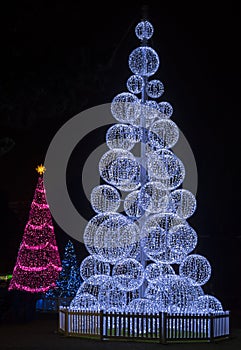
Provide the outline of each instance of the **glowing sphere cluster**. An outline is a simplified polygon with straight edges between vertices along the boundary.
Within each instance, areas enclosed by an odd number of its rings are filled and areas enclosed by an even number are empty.
[[[83,260],[80,266],[80,272],[83,282],[71,304],[71,308],[89,311],[96,310],[150,314],[162,312],[175,313],[218,313],[223,311],[222,305],[215,297],[205,294],[202,286],[209,281],[211,274],[211,265],[203,255],[193,253],[197,246],[198,240],[197,232],[191,227],[187,220],[195,213],[197,205],[195,196],[188,190],[184,188],[185,166],[172,150],[179,140],[179,129],[176,123],[170,119],[173,114],[173,107],[168,101],[160,100],[165,92],[164,85],[157,77],[153,77],[159,68],[160,61],[157,52],[147,44],[154,31],[150,21],[141,21],[135,28],[135,34],[142,43],[130,53],[128,61],[131,73],[126,83],[127,90],[116,95],[111,102],[111,112],[115,122],[106,132],[106,151],[99,160],[99,174],[103,184],[95,186],[90,194],[92,208],[95,214],[86,225],[84,233],[84,244],[90,255]]]

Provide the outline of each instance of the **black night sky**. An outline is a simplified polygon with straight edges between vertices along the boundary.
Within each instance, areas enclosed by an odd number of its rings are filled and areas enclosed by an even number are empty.
[[[13,202],[31,203],[37,181],[36,165],[43,163],[47,149],[54,135],[65,122],[85,109],[111,101],[115,95],[126,90],[126,81],[131,74],[128,65],[128,56],[139,44],[134,32],[135,25],[142,19],[142,2],[112,2],[112,6],[104,2],[84,4],[80,1],[9,1],[0,6],[1,63],[0,68],[0,143],[1,156],[0,187],[1,229],[0,273],[12,272],[28,215],[28,207],[18,207],[17,212]],[[222,3],[217,1],[192,2],[152,1],[148,3],[148,17],[155,31],[149,44],[158,52],[161,62],[156,78],[164,82],[165,90],[163,98],[171,103],[174,109],[173,120],[185,135],[195,156],[198,172],[197,210],[190,222],[199,234],[198,252],[208,257],[212,267],[212,277],[207,287],[208,292],[217,296],[223,303],[226,309],[241,308],[241,285],[239,276],[241,265],[240,194],[240,131],[240,56],[238,52],[240,40],[240,9],[237,2],[231,1]],[[56,238],[61,253],[69,236],[56,225]],[[93,145],[89,138],[89,145],[79,154],[80,164]],[[75,245],[80,260],[87,253],[76,240]],[[81,193],[81,180],[75,182],[74,194]],[[104,133],[96,135],[102,141],[105,137]],[[68,173],[76,178],[74,168]]]

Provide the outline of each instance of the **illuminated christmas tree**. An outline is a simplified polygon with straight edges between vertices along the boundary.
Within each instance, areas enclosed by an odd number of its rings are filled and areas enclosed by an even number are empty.
[[[196,211],[196,198],[191,192],[183,187],[185,172],[184,164],[174,153],[172,149],[179,139],[179,128],[170,118],[174,111],[170,103],[164,100],[157,102],[164,92],[164,85],[160,80],[151,78],[159,69],[159,57],[155,50],[148,45],[148,40],[152,37],[154,30],[151,23],[143,20],[134,28],[141,45],[131,52],[128,62],[132,74],[127,81],[126,86],[128,90],[115,96],[111,104],[111,112],[117,123],[111,126],[106,133],[106,144],[108,149],[99,162],[99,172],[104,184],[94,187],[91,193],[91,205],[96,214],[88,223],[84,232],[84,243],[90,255],[83,260],[80,267],[80,274],[84,280],[70,306],[71,308],[85,311],[94,310],[139,313],[200,313],[205,314],[222,312],[223,308],[219,300],[214,296],[205,294],[203,287],[209,280],[211,275],[211,267],[207,257],[193,253],[197,246],[198,239],[197,234],[187,221]],[[138,157],[134,154],[139,146]]]
[[[40,292],[44,292],[55,286],[61,269],[61,263],[55,237],[51,214],[46,199],[46,195],[43,180],[43,174],[46,169],[41,165],[36,168],[39,174],[38,182],[36,188],[29,215],[29,219],[26,225],[18,253],[16,264],[14,268],[13,275],[9,286],[9,290],[19,290],[33,293]]]
[[[61,262],[62,264],[62,271],[60,272],[58,280],[56,282],[56,288],[49,290],[45,295],[46,298],[51,297],[73,297],[76,293],[81,283],[80,278],[79,267],[74,247],[73,243],[69,240],[65,247],[64,256]]]

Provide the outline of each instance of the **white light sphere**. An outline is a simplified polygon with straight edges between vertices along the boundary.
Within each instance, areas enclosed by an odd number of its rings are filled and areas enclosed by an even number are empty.
[[[120,195],[116,188],[113,187],[109,185],[100,185],[95,187],[94,187],[91,193],[91,205],[95,212],[100,213],[117,211],[120,205],[121,201]]]
[[[124,215],[120,214],[111,215],[109,219],[103,222],[98,228],[95,234],[94,238],[94,242],[95,250],[97,254],[99,260],[107,262],[114,264],[120,259],[128,256],[129,253],[139,237],[139,227],[133,222],[127,219]]]
[[[111,112],[114,118],[118,121],[122,123],[131,123],[136,119],[137,119],[140,114],[141,110],[141,105],[139,99],[133,94],[127,92],[123,92],[114,97],[111,104]]]
[[[150,130],[148,135],[149,139],[149,141],[154,148],[158,150],[164,148],[168,149],[173,147],[177,142],[179,138],[179,130],[177,126],[172,120],[166,119],[161,119],[154,121],[151,125]]]
[[[111,278],[111,279],[103,283],[103,284],[100,288],[99,294],[98,297],[98,301],[101,306],[101,308],[107,311],[112,310],[118,310],[118,312],[124,311],[125,306],[126,308],[127,298],[127,293],[124,291],[119,289],[115,280],[115,278]]]
[[[178,189],[170,193],[170,204],[169,202],[170,210],[174,213],[175,213],[181,217],[186,219],[193,215],[196,209],[196,199],[194,195],[189,191],[185,189]]]
[[[114,149],[106,152],[101,158],[99,162],[99,172],[101,177],[108,183],[117,187],[118,186],[134,185],[135,189],[139,188],[140,180],[137,175],[140,174],[140,166],[131,152],[124,150],[118,149]]]
[[[129,77],[127,81],[127,87],[130,92],[134,94],[138,94],[141,93],[144,85],[144,81],[142,77],[139,75],[133,75]]]
[[[158,104],[159,106],[160,118],[167,119],[171,117],[173,113],[173,109],[172,105],[169,102],[163,101]]]
[[[149,213],[153,213],[164,212],[167,208],[169,201],[169,192],[164,186],[161,182],[155,181],[151,181],[153,182],[148,182],[143,186],[141,188],[139,192],[139,204],[143,209]]]
[[[146,120],[146,122],[150,122],[154,120],[156,118],[160,118],[160,114],[159,107],[157,102],[153,100],[148,100],[143,104],[142,105],[142,116],[144,116]],[[147,124],[146,127],[148,127]]]
[[[83,259],[80,265],[80,275],[83,280],[85,280],[92,276],[97,275],[110,275],[110,264],[102,261],[97,260],[95,257],[90,255],[90,256],[87,257]]]
[[[172,266],[167,264],[157,263],[152,263],[148,265],[147,266],[145,270],[145,276],[146,280],[150,283],[154,283],[159,281],[161,277],[171,274],[175,274],[175,272]]]
[[[144,209],[140,206],[139,199],[139,190],[131,192],[127,195],[124,201],[124,209],[126,214],[131,218],[140,218],[144,213]]]
[[[85,246],[89,253],[97,258],[97,252],[95,248],[94,240],[96,232],[99,226],[106,220],[108,220],[112,213],[100,213],[92,218],[87,224],[85,228],[83,238]]]
[[[101,285],[108,280],[112,279],[111,278],[110,276],[104,275],[93,275],[84,281],[79,288],[76,294],[76,296],[80,294],[86,293],[90,294],[94,296],[98,299],[98,295],[100,290]]]
[[[161,97],[164,92],[164,87],[163,83],[159,80],[152,80],[148,82],[146,86],[146,92],[149,97],[153,98],[157,98]]]
[[[211,295],[201,295],[203,296],[199,296],[198,299],[194,303],[191,309],[192,312],[204,314],[212,314],[212,313],[216,314],[222,312],[223,312],[223,308],[221,302],[215,297]]]
[[[191,279],[194,286],[199,286],[203,285],[210,279],[211,275],[211,266],[208,260],[204,257],[200,255],[196,254],[191,254],[186,257],[179,267],[179,272],[180,276],[185,277],[187,277]]]
[[[136,289],[140,287],[142,284],[144,280],[144,269],[141,263],[136,260],[131,258],[126,258],[128,259],[123,259],[119,261],[115,264],[113,268],[112,275],[116,277],[116,281],[118,285],[118,288],[125,291],[131,291]]]
[[[100,304],[99,304],[97,299],[94,295],[87,293],[79,293],[81,294],[77,294],[70,304],[70,309],[74,310],[77,309],[83,311],[99,311],[100,309]]]
[[[151,23],[150,22],[145,20],[138,23],[135,28],[135,33],[136,35],[140,40],[147,39],[147,40],[151,38],[153,34],[154,30],[154,29]]]
[[[143,314],[154,314],[159,312],[159,305],[155,302],[151,300],[144,298],[133,299],[126,307],[125,310],[126,313]]]
[[[111,149],[116,149],[131,150],[135,145],[137,141],[137,133],[136,128],[130,125],[126,124],[115,124],[109,128],[106,134],[106,142],[107,146]]]
[[[186,223],[184,224],[176,225],[169,230],[168,241],[168,246],[174,251],[183,251],[187,254],[191,252],[195,249],[197,245],[198,239],[197,233],[195,231],[191,226]]]
[[[129,57],[129,67],[131,71],[135,74],[142,76],[146,76],[148,77],[154,74],[155,74],[159,67],[159,59],[158,55],[155,50],[154,50],[150,47],[146,46],[142,46],[137,48],[132,51]]]
[[[147,167],[149,176],[157,179],[169,190],[173,190],[180,186],[184,180],[185,176],[185,170],[184,166],[182,162],[172,151],[165,149],[161,149],[155,152],[150,152],[147,159]]]

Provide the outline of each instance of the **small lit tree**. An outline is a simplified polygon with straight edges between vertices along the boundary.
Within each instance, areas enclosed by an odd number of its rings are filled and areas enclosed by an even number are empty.
[[[14,266],[13,275],[8,290],[16,290],[37,293],[45,292],[51,288],[56,287],[56,281],[62,268],[58,248],[56,242],[50,209],[46,199],[46,195],[43,180],[43,174],[46,169],[41,165],[36,168],[36,169],[39,174],[38,182],[36,188],[29,215],[29,219],[25,227],[24,234],[20,246],[15,267]]]
[[[51,297],[51,298],[56,297],[73,297],[76,293],[80,285],[80,276],[78,263],[73,243],[69,240],[65,247],[64,257],[62,261],[62,271],[60,272],[58,280],[56,282],[56,288],[49,290],[45,295],[46,298]]]

